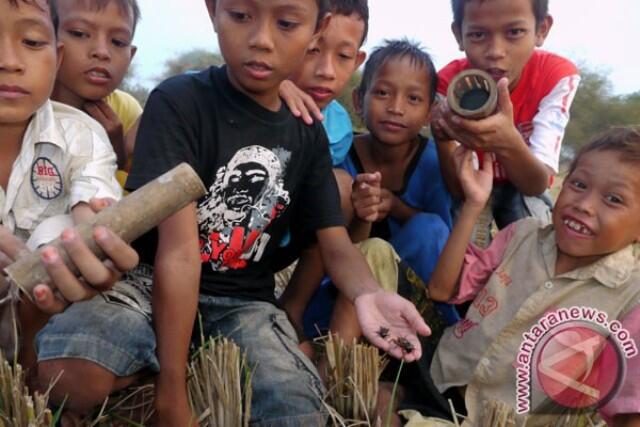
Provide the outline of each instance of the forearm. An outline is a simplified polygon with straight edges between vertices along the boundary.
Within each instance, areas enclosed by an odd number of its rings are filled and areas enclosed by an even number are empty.
[[[438,262],[430,279],[428,287],[430,298],[436,301],[448,301],[455,295],[457,288],[464,261],[464,257],[472,236],[474,226],[483,208],[482,206],[475,206],[465,203],[462,208],[458,219],[439,258]]]
[[[338,289],[352,302],[359,296],[368,293],[378,291],[380,288],[372,275],[371,271],[365,259],[355,246],[351,242],[344,227],[333,227],[318,231],[318,241],[324,265],[329,276]]]
[[[356,216],[355,216],[353,220],[349,226],[349,235],[353,243],[358,243],[370,237],[371,234],[372,224],[371,222],[365,221]]]
[[[440,141],[436,142],[442,177],[448,190],[453,197],[457,198],[462,197],[463,193],[457,176],[453,152],[455,151],[457,144],[454,140],[447,141]]]
[[[528,196],[535,196],[541,194],[548,188],[552,172],[547,166],[534,156],[518,132],[514,132],[513,140],[508,149],[499,150],[495,154],[501,165],[503,166],[510,181],[519,191]]]
[[[405,203],[397,196],[393,195],[392,200],[390,214],[393,218],[401,224],[404,224],[408,221],[415,215],[421,211],[416,209],[409,206]]]

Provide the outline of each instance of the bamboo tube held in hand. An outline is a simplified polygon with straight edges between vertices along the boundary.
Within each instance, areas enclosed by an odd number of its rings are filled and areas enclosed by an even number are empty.
[[[129,243],[159,224],[164,219],[206,194],[206,189],[196,172],[185,162],[169,171],[96,214],[90,222],[77,225],[75,228],[81,238],[98,258],[105,259],[105,255],[93,238],[93,228],[98,225],[106,227],[125,241]],[[41,251],[37,250],[9,265],[4,272],[12,282],[29,295],[37,284],[50,283],[50,279],[41,261]],[[78,274],[78,270],[72,262],[58,238],[48,245],[56,248],[65,263],[73,273]]]
[[[480,119],[488,116],[494,113],[497,105],[497,85],[491,76],[487,73],[478,69],[468,69],[456,75],[448,86],[447,97],[447,101],[451,110],[460,116],[471,119]]]

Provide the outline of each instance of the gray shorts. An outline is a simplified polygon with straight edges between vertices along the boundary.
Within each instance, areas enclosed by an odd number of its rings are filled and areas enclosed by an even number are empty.
[[[144,369],[159,372],[159,364],[156,354],[156,339],[151,320],[150,288],[151,284],[151,269],[146,266],[139,266],[120,280],[111,291],[99,294],[89,300],[71,304],[65,311],[52,317],[47,324],[36,336],[35,343],[38,361],[72,358],[87,360],[96,363],[120,377],[132,375]]]

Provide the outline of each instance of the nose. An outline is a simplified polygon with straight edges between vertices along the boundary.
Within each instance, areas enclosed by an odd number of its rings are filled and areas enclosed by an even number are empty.
[[[324,52],[318,62],[316,72],[317,76],[326,80],[332,80],[336,78],[336,73],[335,68],[334,61],[332,57],[331,52]]]
[[[593,215],[596,209],[596,205],[599,195],[594,191],[586,191],[582,193],[582,196],[576,202],[574,206],[575,209],[580,212],[589,215]]]
[[[387,107],[387,112],[391,114],[398,115],[403,115],[404,113],[405,106],[403,98],[400,94],[395,94],[390,96],[389,101]]]
[[[11,40],[5,38],[0,44],[0,70],[7,72],[20,72],[24,71],[24,64],[20,55],[18,51],[15,47]]]
[[[93,45],[92,43],[90,54],[92,58],[96,58],[102,61],[107,61],[111,58],[111,54],[108,37],[97,36],[94,39]]]
[[[486,54],[487,58],[491,60],[498,60],[503,59],[506,55],[506,43],[501,36],[495,36],[491,38]]]
[[[274,48],[274,44],[272,34],[273,29],[271,27],[270,23],[266,18],[257,23],[253,32],[250,37],[249,44],[252,49],[268,51],[272,50]]]

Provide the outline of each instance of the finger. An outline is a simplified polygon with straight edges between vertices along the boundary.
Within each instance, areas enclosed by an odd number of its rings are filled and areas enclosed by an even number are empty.
[[[498,109],[503,112],[507,114],[512,114],[513,106],[511,101],[509,87],[509,83],[508,78],[504,77],[499,80],[497,85],[498,89]]]
[[[55,297],[53,291],[49,286],[42,284],[35,286],[33,293],[33,300],[38,309],[43,312],[51,315],[59,313],[65,310],[68,305],[66,301]]]
[[[309,99],[305,99],[305,103],[306,107],[310,114],[318,120],[320,121],[324,120],[324,117],[320,108],[319,107],[311,97],[307,98]]]
[[[92,210],[96,213],[97,213],[106,208],[112,205],[116,202],[114,199],[110,198],[91,198],[89,202],[89,205]]]
[[[139,262],[139,257],[137,252],[128,244],[106,227],[98,226],[94,229],[93,236],[94,238],[107,257],[117,269],[123,272],[130,270],[137,266]]]
[[[84,104],[84,109],[88,114],[101,123],[102,123],[106,122],[106,118],[100,109],[95,103],[92,102],[88,102]]]
[[[482,149],[482,144],[478,143],[477,137],[473,134],[465,130],[458,127],[454,127],[449,125],[449,123],[442,119],[439,123],[442,125],[448,135],[461,144],[469,148],[479,150],[477,149]]]
[[[0,251],[8,257],[12,261],[16,260],[30,252],[23,241],[19,238],[11,233],[9,229],[0,225]]]
[[[52,281],[52,284],[67,301],[73,302],[87,299],[96,294],[96,292],[80,282],[80,281],[63,262],[61,256],[56,248],[50,246],[44,248],[41,253],[41,259],[46,270]]]
[[[71,260],[78,270],[81,276],[87,284],[96,289],[102,289],[110,287],[117,280],[118,276],[99,259],[96,256],[82,240],[77,232],[73,229],[65,229],[61,235],[61,240],[64,247]],[[69,299],[66,294],[65,298]]]
[[[488,173],[494,174],[493,173],[493,167],[494,157],[493,153],[485,152],[481,154],[483,154],[482,170]]]
[[[98,100],[100,101],[95,101],[95,105],[99,108],[101,112],[107,119],[111,121],[115,121],[117,119],[119,120],[117,116],[114,111],[108,103],[103,100]]]

